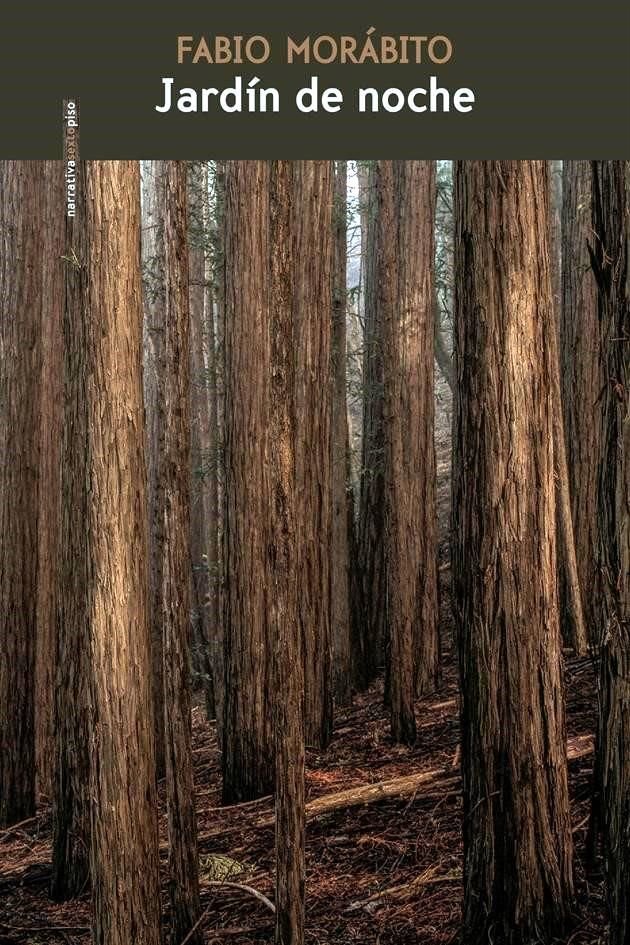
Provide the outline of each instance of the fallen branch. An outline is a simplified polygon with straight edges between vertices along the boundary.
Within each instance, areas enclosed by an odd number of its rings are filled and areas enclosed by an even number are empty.
[[[275,905],[265,896],[257,890],[249,885],[228,881],[211,881],[202,881],[200,885],[204,887],[208,886],[220,888],[233,888],[247,892],[264,904],[271,912],[275,914]]]
[[[305,807],[306,821],[310,822],[325,814],[338,810],[362,806],[392,798],[403,798],[414,794],[419,788],[436,780],[454,781],[452,769],[440,768],[379,782],[343,790],[339,792],[322,796],[308,802]],[[255,821],[255,826],[260,827],[272,826],[275,821],[275,814]]]
[[[441,791],[454,788],[460,789],[460,775],[453,775],[453,765],[446,768],[438,768],[392,779],[351,788],[318,797],[308,802],[305,806],[306,821],[310,822],[324,815],[340,810],[363,806],[389,799],[395,799],[413,796],[420,790],[425,797],[424,786],[439,786]],[[572,737],[567,744],[567,760],[571,761],[588,756],[594,751],[594,739],[592,734]],[[275,814],[272,813],[253,822],[252,826],[258,828],[272,827],[275,822]],[[208,833],[200,834],[201,840],[223,832],[220,826]]]
[[[446,874],[438,875],[438,867],[436,866],[428,869],[410,882],[390,887],[375,893],[365,899],[352,902],[344,911],[348,913],[364,909],[369,912],[373,911],[369,907],[375,907],[381,899],[387,898],[399,901],[405,901],[413,897],[416,890],[422,886],[461,881],[461,870],[454,870]]]

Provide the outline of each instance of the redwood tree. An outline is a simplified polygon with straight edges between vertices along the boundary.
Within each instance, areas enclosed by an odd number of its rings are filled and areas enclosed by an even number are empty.
[[[142,379],[142,303],[141,299],[139,170],[136,161],[88,162],[85,171],[85,205],[78,210],[84,231],[85,257],[77,260],[84,269],[83,304],[74,324],[78,359],[70,382],[77,385],[75,400],[83,402],[85,437],[75,443],[83,468],[87,500],[83,552],[88,561],[77,560],[77,567],[89,576],[89,651],[92,677],[91,786],[93,939],[96,945],[158,945],[160,937],[157,812],[148,602],[148,556]]]
[[[549,332],[554,330],[548,250],[548,174],[545,162],[457,162],[455,170],[456,259],[455,338],[456,392],[454,434],[453,531],[454,601],[462,693],[462,762],[464,798],[464,938],[469,945],[493,942],[518,945],[550,940],[565,929],[573,901],[572,846],[568,798],[560,632],[556,590],[552,369]]]
[[[86,444],[90,442],[89,414],[86,408],[90,378],[86,365],[86,350],[91,343],[88,326],[90,244],[86,222],[85,163],[78,163],[76,177],[77,215],[66,220],[63,256],[65,291],[63,323],[63,431],[61,449],[61,512],[59,578],[60,592],[57,599],[55,664],[57,668],[54,702],[55,759],[52,805],[52,835],[53,845],[51,893],[54,899],[62,900],[80,895],[89,881],[90,851],[90,623],[93,618],[93,557],[90,534],[86,527],[90,514],[90,499],[86,484]]]
[[[36,657],[36,747],[38,788],[45,795],[51,798],[54,774],[55,740],[53,719],[56,664],[55,657],[55,637],[60,548],[61,512],[61,457],[63,396],[62,333],[64,294],[64,268],[63,253],[65,224],[64,203],[64,164],[59,161],[45,161],[44,166],[44,244],[42,258],[42,286],[40,452],[40,482],[43,486],[39,491],[37,628]]]
[[[365,320],[363,346],[363,420],[358,525],[358,548],[361,576],[361,615],[364,631],[363,651],[365,662],[361,675],[363,685],[368,684],[383,664],[383,649],[385,634],[384,482],[383,375],[383,336],[382,309],[378,302],[377,260],[378,250],[376,223],[376,168],[371,164],[362,196],[362,247]]]
[[[42,253],[41,212],[43,197],[43,162],[1,161],[0,166],[0,618],[0,827],[13,824],[33,815],[35,808],[35,655],[38,563],[38,476],[40,421],[40,383],[42,284]]]
[[[276,945],[302,945],[304,938],[305,821],[304,806],[304,721],[302,640],[298,604],[298,567],[296,517],[296,482],[295,367],[293,343],[293,287],[294,283],[293,222],[300,214],[292,212],[293,163],[286,161],[273,161],[270,170],[270,267],[269,308],[271,345],[270,360],[270,424],[267,437],[270,501],[269,539],[267,545],[267,563],[270,586],[270,633],[273,650],[274,687],[274,731],[276,754],[276,817],[275,840],[276,862]]]
[[[153,714],[155,733],[156,770],[160,778],[164,773],[164,695],[162,645],[162,589],[165,534],[164,530],[165,404],[165,315],[166,295],[164,265],[165,256],[164,227],[166,161],[149,161],[144,163],[142,186],[143,194],[142,207],[143,217],[142,262],[144,313],[144,398],[147,428],[147,451],[149,538],[149,611],[151,627],[152,679]]]
[[[378,212],[377,217],[377,269],[378,299],[383,327],[383,352],[385,535],[386,598],[389,663],[389,687],[392,733],[396,741],[411,743],[415,738],[414,697],[435,688],[438,673],[437,564],[433,380],[433,229],[435,198],[435,171],[433,162],[403,161],[379,161],[377,167]]]
[[[269,163],[260,161],[227,162],[225,177],[225,482],[224,569],[225,695],[223,749],[223,798],[227,802],[249,799],[272,792],[274,783],[272,712],[271,648],[268,621],[270,602],[266,567],[268,531],[268,496],[266,432],[269,425],[270,329],[269,324]]]
[[[190,501],[190,401],[189,282],[187,230],[186,163],[179,161],[168,161],[165,172],[164,248],[165,254],[164,423],[164,531],[160,609],[162,632],[165,742],[165,763],[169,845],[169,887],[171,895],[171,930],[173,943],[187,937],[193,945],[202,945],[202,931],[193,931],[199,917],[198,861],[191,737],[191,707],[189,666],[191,651]]]
[[[352,544],[353,514],[350,508],[348,483],[349,445],[346,387],[347,244],[347,161],[338,161],[335,166],[334,181],[333,229],[334,245],[332,324],[332,357],[333,379],[332,418],[332,519],[331,613],[334,660],[335,694],[338,705],[345,705],[351,701],[353,673],[354,638],[350,605],[352,566],[350,552]]]
[[[332,700],[333,696],[331,606],[332,488],[331,422],[332,418],[332,366],[331,353],[333,168],[331,161],[298,161],[295,168],[294,203],[297,208],[294,301],[294,319],[296,370],[296,408],[300,429],[296,458],[301,563],[299,591],[305,667],[305,724],[307,744],[322,747],[328,745],[332,732]]]
[[[597,303],[597,287],[590,263],[588,244],[591,240],[591,169],[589,161],[563,161],[562,238],[562,288],[559,326],[562,399],[575,547],[585,621],[590,642],[599,645],[600,626],[593,609],[599,579],[597,565],[597,462],[599,454],[599,399],[604,384],[599,357],[599,323]]]
[[[630,725],[630,357],[630,305],[628,291],[628,220],[627,161],[594,161],[592,165],[592,234],[591,257],[598,288],[598,311],[601,346],[600,371],[604,381],[599,408],[599,431],[600,453],[597,484],[600,587],[594,606],[601,636],[600,713],[598,770],[601,794],[600,802],[610,914],[610,945],[626,945],[630,934]]]

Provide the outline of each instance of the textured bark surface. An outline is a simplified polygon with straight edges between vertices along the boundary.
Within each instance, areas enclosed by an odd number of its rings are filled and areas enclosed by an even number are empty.
[[[568,805],[560,630],[556,594],[556,570],[551,363],[548,334],[553,325],[548,243],[548,182],[545,162],[457,162],[455,170],[456,232],[456,310],[455,359],[457,375],[454,436],[453,531],[454,600],[462,691],[462,764],[464,791],[464,936],[467,944],[548,942],[565,928],[573,900],[572,845]]]
[[[561,225],[562,205],[562,185],[561,162],[549,160],[550,188],[550,243],[552,296],[554,307],[554,331],[549,333],[552,364],[554,369],[552,373],[554,409],[554,455],[556,487],[556,506],[558,555],[558,583],[560,598],[560,611],[561,631],[566,645],[572,647],[578,655],[585,655],[588,647],[588,635],[585,623],[575,542],[571,496],[571,483],[568,465],[564,425],[564,412],[561,375],[559,334],[560,330],[562,297]]]
[[[188,935],[192,945],[202,945],[202,931],[191,932],[199,917],[198,861],[191,740],[191,707],[189,667],[191,648],[190,511],[190,399],[189,284],[186,197],[186,164],[182,161],[167,161],[165,173],[165,278],[166,298],[164,350],[165,354],[164,507],[164,529],[161,610],[164,694],[166,793],[168,814],[169,860],[169,886],[171,902],[171,941],[177,945]]]
[[[85,565],[91,591],[89,627],[93,690],[91,755],[93,927],[94,945],[157,945],[160,941],[160,914],[157,823],[148,593],[146,495],[142,385],[142,316],[140,262],[140,214],[138,166],[136,162],[89,162],[86,167],[86,202],[84,208],[88,256],[78,263],[86,267],[85,334],[84,360],[74,382],[86,391],[85,411],[84,481],[90,495],[85,526],[88,561]]]
[[[223,796],[225,802],[244,800],[271,793],[274,783],[272,719],[272,688],[268,621],[269,593],[265,563],[267,555],[268,488],[266,461],[265,433],[269,425],[270,333],[269,324],[269,165],[265,162],[228,162],[226,167],[225,290],[225,522],[224,538],[225,718],[223,745]]]
[[[384,493],[383,371],[382,311],[378,303],[376,209],[376,190],[375,169],[371,165],[364,202],[367,206],[364,210],[365,233],[364,262],[365,276],[364,280],[365,320],[363,358],[363,425],[358,528],[358,548],[361,574],[365,664],[363,676],[366,684],[374,677],[383,663],[383,648],[385,636]]]
[[[597,565],[597,462],[599,454],[599,399],[603,386],[603,378],[599,358],[599,323],[597,307],[597,289],[590,263],[588,244],[591,240],[591,169],[588,161],[563,161],[562,245],[562,286],[559,333],[562,397],[575,548],[585,622],[590,644],[599,645],[600,627],[593,609],[599,577]]]
[[[592,163],[592,263],[598,287],[598,310],[601,344],[601,372],[604,382],[600,403],[600,457],[597,486],[599,526],[600,595],[595,604],[601,635],[600,719],[598,768],[601,780],[601,805],[606,871],[611,918],[610,945],[626,945],[630,936],[630,717],[630,360],[629,345],[630,310],[628,280],[628,164],[623,161],[600,161]]]
[[[150,582],[149,610],[151,626],[153,714],[155,731],[155,751],[157,776],[162,777],[165,769],[164,742],[163,679],[161,607],[164,530],[164,438],[165,320],[164,227],[165,187],[165,161],[149,161],[144,163],[142,208],[143,216],[142,257],[144,311],[144,397],[147,431],[146,436],[147,452]]]
[[[379,161],[377,168],[378,220],[378,305],[382,308],[383,349],[386,602],[389,651],[389,687],[392,733],[395,740],[410,743],[415,740],[414,698],[436,687],[439,665],[437,573],[437,535],[435,477],[433,366],[433,227],[435,203],[435,170],[433,162],[403,161]]]
[[[275,839],[276,861],[276,945],[302,945],[304,938],[305,828],[304,801],[304,724],[302,643],[298,601],[296,522],[295,411],[295,365],[293,343],[293,280],[294,268],[292,230],[293,162],[273,161],[270,170],[270,284],[269,309],[271,342],[270,377],[270,425],[267,438],[270,503],[270,529],[267,547],[270,596],[270,635],[274,657],[274,732],[276,752],[276,818]]]
[[[38,559],[38,467],[39,463],[42,254],[40,224],[43,193],[43,162],[1,161],[0,166],[0,538],[0,796],[0,827],[31,817],[35,808],[35,661]]]
[[[38,790],[48,798],[52,796],[55,752],[54,743],[55,635],[61,517],[61,453],[63,400],[62,331],[64,296],[63,270],[64,234],[64,167],[61,162],[47,161],[44,165],[44,245],[43,250],[41,342],[42,350],[40,404],[40,441],[38,555],[37,635],[36,648],[36,762]]]
[[[55,767],[52,810],[53,842],[51,895],[59,901],[80,895],[89,881],[90,829],[90,631],[94,594],[92,579],[93,560],[90,534],[86,527],[90,512],[90,501],[86,485],[86,467],[90,442],[89,417],[86,406],[89,396],[88,347],[91,342],[88,325],[89,283],[88,261],[90,250],[86,225],[85,164],[77,166],[77,216],[66,220],[62,252],[65,284],[65,304],[63,318],[63,426],[61,453],[61,512],[59,578],[60,593],[56,615],[56,659],[57,673],[54,695]]]
[[[349,533],[353,526],[352,514],[349,510],[348,482],[349,446],[346,392],[346,383],[347,223],[347,161],[338,161],[335,168],[334,185],[333,225],[334,246],[332,331],[333,389],[332,412],[332,491],[333,497],[331,590],[332,596],[332,632],[334,651],[335,698],[338,705],[347,705],[351,702],[353,676],[350,599],[350,550]]]
[[[212,249],[207,265],[208,281],[205,304],[208,345],[208,367],[210,387],[212,425],[216,432],[214,449],[217,508],[216,531],[216,556],[215,579],[217,614],[216,619],[216,633],[211,645],[211,657],[214,679],[217,716],[216,721],[218,742],[222,745],[225,696],[223,571],[224,563],[222,552],[225,520],[225,307],[225,161],[216,161],[214,165],[214,192],[215,202],[214,227],[212,231]]]
[[[191,426],[191,553],[193,593],[193,666],[204,686],[208,719],[216,718],[215,680],[210,655],[211,640],[216,639],[218,607],[217,582],[217,491],[216,464],[216,381],[214,370],[214,338],[211,289],[206,286],[207,199],[208,189],[207,165],[191,161],[188,166],[189,224],[189,258]],[[211,310],[206,312],[206,300]]]
[[[299,591],[305,667],[305,731],[307,745],[326,747],[332,735],[332,700],[333,696],[331,604],[332,480],[331,426],[332,418],[332,367],[331,352],[333,167],[331,161],[298,161],[295,168],[294,205],[297,209],[294,302],[294,317],[296,372],[296,414],[299,420],[296,466],[301,561]]]

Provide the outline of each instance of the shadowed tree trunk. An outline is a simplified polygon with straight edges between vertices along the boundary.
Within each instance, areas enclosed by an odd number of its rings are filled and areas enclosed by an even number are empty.
[[[35,808],[35,660],[38,563],[38,467],[39,463],[42,282],[41,210],[43,197],[43,162],[0,161],[0,497],[0,745],[0,826],[10,825],[33,815]]]
[[[591,170],[589,161],[563,161],[562,243],[562,294],[560,310],[560,354],[562,397],[568,470],[570,483],[573,528],[579,580],[586,628],[589,642],[598,646],[600,628],[593,609],[599,577],[597,565],[597,461],[599,454],[599,399],[604,384],[599,359],[599,323],[597,307],[597,288],[590,264],[587,244],[591,239]]]
[[[89,629],[92,684],[91,790],[92,804],[92,836],[91,859],[94,945],[160,945],[160,928],[157,813],[151,673],[151,646],[148,612],[148,556],[142,384],[142,327],[139,176],[137,162],[87,162],[84,205],[77,212],[85,229],[86,258],[78,263],[86,268],[81,324],[75,326],[77,337],[85,339],[76,352],[79,359],[74,378],[77,399],[85,391],[83,421],[86,438],[80,451],[88,497],[84,551],[89,561],[76,563],[89,574]]]
[[[265,432],[269,425],[270,336],[269,331],[269,162],[227,162],[225,180],[225,505],[224,558],[225,698],[223,748],[223,797],[225,802],[247,800],[272,792],[274,784],[271,659],[268,619],[269,605],[266,567],[269,505],[266,466]]]
[[[210,376],[210,357],[206,357],[206,349],[214,345],[214,331],[208,337],[207,324],[213,325],[212,310],[208,318],[206,299],[212,305],[212,293],[206,285],[207,208],[208,194],[207,165],[190,161],[188,169],[190,285],[191,427],[191,553],[193,596],[193,665],[195,672],[202,680],[206,698],[206,709],[209,720],[216,717],[214,674],[210,656],[210,643],[216,632],[217,615],[216,584],[217,547],[216,510],[216,390],[214,390],[214,420],[212,416],[213,395]]]
[[[199,917],[198,861],[191,737],[191,712],[189,666],[191,647],[190,514],[190,394],[189,285],[186,186],[186,164],[182,161],[168,161],[165,170],[165,328],[164,351],[165,355],[164,508],[164,534],[162,573],[161,622],[163,630],[163,659],[166,785],[169,845],[169,887],[171,899],[171,940],[176,945],[187,935],[192,945],[203,945],[202,931],[191,932]]]
[[[456,224],[456,305],[455,358],[458,394],[455,401],[453,511],[454,600],[462,692],[462,763],[464,794],[464,936],[467,944],[527,945],[564,934],[573,901],[572,846],[568,799],[560,632],[556,585],[552,372],[549,332],[555,330],[549,266],[548,179],[546,162],[457,162],[455,170]]]
[[[61,524],[61,455],[63,396],[63,358],[62,331],[64,296],[63,265],[65,215],[64,200],[64,165],[59,161],[45,161],[44,166],[44,230],[41,339],[42,355],[40,441],[40,463],[39,478],[43,488],[39,489],[37,630],[36,653],[36,762],[38,789],[48,798],[52,797],[55,761],[54,704],[56,662],[55,653],[56,616]]]
[[[293,282],[294,268],[292,230],[293,162],[273,161],[270,170],[270,301],[269,308],[271,347],[270,368],[270,424],[267,439],[270,497],[270,531],[267,562],[270,584],[270,632],[274,655],[274,731],[276,751],[276,916],[275,945],[302,945],[304,938],[305,828],[304,801],[304,737],[302,637],[299,617],[296,531],[295,406],[295,361],[293,345]]]
[[[382,310],[383,340],[385,525],[386,593],[390,661],[389,682],[392,733],[395,740],[410,743],[415,739],[414,701],[416,694],[424,694],[436,686],[439,665],[435,472],[435,452],[433,438],[433,229],[435,198],[435,169],[432,162],[402,161],[379,161],[377,168],[378,220],[377,226],[379,306]]]
[[[305,731],[307,744],[326,748],[332,735],[333,684],[332,671],[331,583],[330,557],[332,544],[332,463],[331,440],[332,405],[332,363],[331,354],[333,166],[331,161],[298,161],[295,168],[294,203],[299,210],[297,218],[294,300],[294,318],[296,370],[296,412],[301,427],[296,456],[296,467],[301,558],[299,592],[305,666]]]
[[[65,305],[63,319],[63,430],[61,450],[61,476],[62,498],[60,538],[59,594],[56,616],[56,683],[54,694],[55,765],[52,810],[52,871],[51,894],[54,899],[61,900],[79,896],[89,883],[90,853],[90,628],[93,612],[92,568],[93,561],[90,535],[86,527],[90,512],[90,500],[86,486],[86,445],[90,439],[89,420],[86,404],[90,395],[86,352],[91,342],[88,328],[89,270],[90,247],[85,219],[85,164],[78,163],[76,177],[77,216],[66,220],[62,253],[65,279]]]
[[[333,517],[332,530],[333,556],[331,572],[332,590],[332,620],[334,649],[335,693],[337,704],[346,705],[351,702],[353,669],[352,663],[353,649],[350,603],[350,531],[353,527],[352,513],[349,509],[348,481],[349,447],[346,390],[346,357],[347,247],[347,162],[339,161],[335,166],[333,221],[334,247],[333,296],[333,328],[332,341],[334,384],[332,408],[333,492]]]
[[[385,635],[384,494],[383,370],[382,312],[378,303],[378,290],[376,263],[378,250],[376,228],[376,191],[375,168],[370,166],[363,218],[365,227],[364,271],[365,322],[363,356],[363,426],[358,529],[358,549],[361,573],[365,660],[364,681],[369,684],[383,664],[383,647]]]
[[[153,715],[155,728],[156,766],[158,778],[164,775],[164,727],[161,605],[164,532],[164,384],[165,372],[164,349],[165,324],[164,239],[165,161],[150,161],[144,163],[143,180],[143,223],[142,256],[144,300],[144,399],[147,427],[147,451],[150,581],[149,611],[151,624]]]
[[[601,345],[601,374],[604,384],[599,406],[600,418],[599,440],[601,448],[597,484],[599,543],[600,593],[593,604],[601,632],[600,717],[597,772],[601,793],[600,805],[610,914],[610,945],[626,945],[630,934],[630,709],[630,483],[629,341],[630,311],[628,284],[628,166],[626,161],[592,161],[592,236],[591,257],[598,288],[598,310]]]

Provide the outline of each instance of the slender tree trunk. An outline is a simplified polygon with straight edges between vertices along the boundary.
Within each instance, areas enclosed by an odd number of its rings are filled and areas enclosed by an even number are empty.
[[[585,624],[589,642],[598,647],[600,629],[593,609],[599,577],[597,565],[597,459],[599,455],[599,400],[603,386],[603,377],[599,360],[599,322],[597,306],[597,288],[590,264],[587,244],[591,239],[591,169],[588,161],[563,161],[562,245],[562,292],[560,312],[560,354],[562,397],[568,470],[570,485],[574,539]]]
[[[150,582],[149,610],[151,625],[153,713],[155,732],[157,777],[163,777],[165,768],[164,747],[164,730],[162,638],[161,614],[163,546],[165,538],[164,531],[164,390],[165,368],[164,351],[165,319],[164,233],[165,179],[165,161],[145,161],[143,179],[143,227],[142,252],[144,303],[144,399],[147,422],[147,450]]]
[[[270,534],[267,546],[270,587],[270,631],[274,655],[274,731],[276,751],[276,918],[275,945],[302,945],[304,938],[305,828],[304,799],[304,733],[302,644],[298,600],[296,528],[295,409],[295,363],[293,345],[293,279],[294,269],[291,215],[293,188],[293,163],[286,161],[273,161],[270,170],[270,334],[271,338],[270,423],[267,440],[270,498]]]
[[[151,646],[148,611],[146,484],[142,390],[142,327],[139,176],[137,162],[87,162],[85,205],[79,209],[86,232],[87,257],[78,263],[86,269],[81,324],[75,325],[78,363],[72,380],[84,395],[86,439],[78,452],[83,461],[88,500],[84,553],[88,561],[76,563],[89,574],[89,624],[92,694],[91,785],[92,807],[91,871],[93,882],[93,945],[160,945],[160,914],[157,818],[151,677]]]
[[[268,162],[240,161],[227,163],[225,187],[225,226],[225,528],[224,532],[225,674],[226,679],[223,744],[223,798],[227,802],[251,799],[272,792],[274,783],[272,716],[272,687],[268,617],[270,603],[266,569],[269,505],[266,466],[265,432],[269,426],[270,331],[269,324],[269,166]]]
[[[557,162],[549,161],[551,183],[550,192],[550,240],[552,291],[555,315],[555,330],[549,334],[553,371],[554,429],[554,451],[556,475],[556,510],[558,533],[558,581],[560,596],[561,631],[566,644],[573,647],[578,655],[583,655],[587,652],[588,639],[583,610],[571,506],[571,486],[566,447],[558,333],[561,317],[562,291],[561,244],[561,177]]]
[[[91,434],[86,404],[90,395],[86,352],[91,342],[87,325],[90,271],[88,266],[90,247],[85,219],[86,205],[85,182],[86,166],[81,162],[77,168],[76,201],[78,209],[75,218],[67,218],[62,252],[65,280],[65,306],[63,320],[63,430],[61,450],[61,506],[59,588],[56,616],[56,643],[55,662],[57,669],[54,703],[55,760],[52,812],[52,871],[51,894],[54,899],[63,900],[81,895],[89,881],[90,857],[90,707],[91,703],[90,628],[93,612],[93,564],[90,534],[86,528],[90,513],[90,498],[86,486],[86,446]]]
[[[162,572],[161,621],[163,632],[163,659],[166,783],[169,843],[169,886],[171,898],[171,941],[176,945],[187,935],[192,945],[203,945],[202,931],[191,932],[199,917],[198,861],[191,737],[191,711],[189,666],[191,646],[190,515],[190,392],[189,281],[187,231],[186,164],[181,161],[168,161],[165,173],[165,272],[166,294],[165,331],[164,532]]]
[[[346,313],[347,291],[346,285],[347,251],[347,162],[338,161],[335,168],[333,222],[334,244],[333,301],[333,329],[332,340],[334,385],[332,406],[333,494],[333,515],[332,532],[333,552],[331,572],[332,590],[332,620],[335,657],[335,695],[338,705],[349,705],[352,694],[352,651],[350,597],[350,552],[349,530],[354,526],[349,511],[347,474],[349,449],[346,392]]]
[[[205,309],[207,292],[206,279],[207,204],[208,196],[207,165],[190,161],[188,172],[189,218],[190,289],[191,419],[191,552],[193,599],[193,668],[203,682],[208,719],[214,719],[216,714],[214,675],[210,655],[211,638],[216,630],[216,582],[214,578],[216,562],[216,464],[211,444],[217,432],[212,430],[208,369],[206,347],[212,339],[206,337],[207,314]]]
[[[630,381],[629,329],[630,319],[628,253],[628,164],[624,161],[592,161],[592,215],[593,227],[591,257],[598,288],[598,309],[601,344],[601,375],[605,382],[601,396],[599,441],[601,447],[597,486],[598,497],[600,594],[594,602],[601,633],[600,722],[598,741],[598,770],[601,794],[601,812],[610,915],[610,945],[626,945],[630,936],[630,706]]]
[[[42,285],[41,211],[43,196],[43,163],[27,161],[1,161],[0,170],[0,626],[0,828],[30,817],[35,811],[35,656],[38,566],[38,477],[40,426],[40,384]]]
[[[332,733],[333,684],[332,673],[331,581],[330,558],[332,543],[332,457],[331,434],[332,410],[331,308],[332,304],[332,226],[333,170],[331,161],[301,161],[296,164],[294,204],[300,209],[297,216],[295,297],[296,411],[300,425],[296,464],[301,552],[299,592],[305,666],[305,728],[307,744],[322,748],[328,746]]]
[[[376,186],[375,169],[371,166],[367,188],[365,215],[365,234],[364,279],[365,317],[363,358],[363,426],[358,529],[358,546],[362,583],[362,616],[364,628],[364,652],[366,661],[363,676],[366,683],[370,682],[383,664],[383,648],[385,636],[385,620],[384,497],[383,368],[382,312],[378,302],[378,290],[376,260],[378,251],[376,228]]]
[[[545,162],[457,162],[455,173],[456,219],[456,310],[455,361],[457,374],[454,437],[453,534],[454,598],[462,690],[462,762],[464,789],[464,936],[467,944],[525,945],[548,941],[564,932],[573,901],[572,846],[568,800],[560,634],[556,590],[552,359],[548,335],[554,328],[548,249],[548,176]]]
[[[215,466],[216,508],[216,545],[214,551],[216,555],[214,572],[210,569],[210,579],[215,581],[214,590],[216,611],[215,634],[212,640],[211,657],[214,678],[217,715],[216,720],[218,743],[222,746],[225,711],[225,635],[223,619],[225,610],[223,569],[224,565],[223,557],[225,522],[225,275],[225,161],[216,161],[214,165],[214,197],[215,201],[214,226],[212,233],[212,251],[207,263],[206,320],[208,340],[208,367],[210,391],[211,430],[215,430],[215,441],[211,448]]]
[[[62,329],[64,296],[62,255],[64,244],[64,165],[58,161],[47,161],[44,165],[44,229],[41,337],[42,353],[40,444],[39,494],[37,630],[36,653],[36,766],[39,791],[50,799],[53,789],[55,748],[54,719],[56,617],[61,518],[61,455],[63,392],[63,360]]]
[[[415,740],[414,698],[436,687],[439,666],[436,519],[433,378],[433,229],[435,198],[435,170],[432,162],[400,161],[380,161],[377,170],[378,214],[378,304],[382,310],[383,336],[385,535],[387,624],[389,632],[390,669],[389,678],[392,734],[395,740],[410,743]]]

